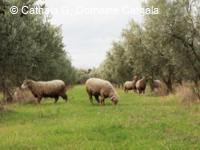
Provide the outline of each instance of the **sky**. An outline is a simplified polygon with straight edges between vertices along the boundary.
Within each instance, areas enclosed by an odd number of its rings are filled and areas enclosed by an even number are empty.
[[[141,6],[142,0],[80,0],[41,0],[45,2],[48,8],[51,9],[51,22],[56,25],[61,25],[62,29],[65,47],[71,58],[73,66],[86,69],[89,68],[98,67],[103,61],[105,59],[106,53],[112,46],[112,42],[119,40],[123,29],[127,26],[129,21],[132,19],[140,23],[142,21]]]

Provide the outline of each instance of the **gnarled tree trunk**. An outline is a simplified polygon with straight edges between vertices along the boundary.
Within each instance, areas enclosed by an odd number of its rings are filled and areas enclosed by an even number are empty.
[[[3,82],[1,83],[1,87],[3,94],[3,100],[4,102],[8,102],[9,103],[13,101],[13,97],[12,90],[7,86],[5,82]]]

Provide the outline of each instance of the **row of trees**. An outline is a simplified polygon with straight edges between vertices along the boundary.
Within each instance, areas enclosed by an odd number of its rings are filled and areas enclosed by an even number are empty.
[[[172,91],[172,83],[176,82],[180,83],[184,80],[192,80],[197,84],[200,78],[200,2],[196,0],[150,0],[142,5],[145,7],[158,7],[160,13],[157,15],[145,15],[143,23],[139,24],[132,20],[129,24],[127,28],[123,30],[121,39],[113,44],[112,48],[108,52],[105,61],[101,64],[99,68],[91,70],[77,70],[72,67],[70,58],[64,48],[63,39],[61,32],[61,28],[51,24],[48,17],[44,15],[28,15],[20,14],[13,15],[9,12],[9,8],[14,5],[21,7],[24,5],[32,7],[36,5],[37,0],[0,0],[0,84],[0,88],[7,100],[12,100],[12,91],[13,87],[19,86],[25,78],[31,78],[37,80],[49,80],[57,78],[61,79],[68,83],[82,83],[88,78],[94,76],[110,80],[112,83],[121,84],[127,80],[131,80],[133,75],[137,74],[141,76],[147,76],[153,79],[160,79],[166,83],[169,91]],[[45,4],[39,7],[45,8]]]
[[[0,0],[0,88],[4,95],[7,100],[10,101],[12,100],[12,91],[13,87],[20,85],[24,79],[29,78],[37,80],[49,80],[58,78],[63,80],[69,84],[75,81],[75,69],[72,67],[70,58],[65,50],[63,42],[63,38],[61,34],[61,28],[55,26],[50,23],[48,16],[42,15],[25,15],[20,13],[13,15],[9,12],[9,8],[14,5],[20,7],[24,6],[23,5],[31,7],[36,5],[37,0]],[[45,8],[44,5],[39,7]]]
[[[143,23],[139,24],[132,20],[129,24],[127,28],[123,30],[121,40],[113,43],[112,49],[108,51],[105,61],[101,65],[95,72],[101,76],[101,77],[120,84],[127,80],[132,80],[133,75],[137,74],[143,76],[147,76],[153,79],[161,79],[167,86],[169,91],[172,91],[172,83],[176,82],[180,83],[184,80],[192,80],[197,84],[200,78],[200,8],[200,4],[199,0],[150,0],[142,5],[146,8],[149,7],[159,8],[159,15],[145,15]]]

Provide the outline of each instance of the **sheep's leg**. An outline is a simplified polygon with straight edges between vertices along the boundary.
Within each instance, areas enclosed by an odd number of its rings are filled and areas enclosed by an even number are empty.
[[[145,90],[143,90],[143,94],[145,94]]]
[[[65,95],[61,97],[67,102],[68,101],[68,97],[67,94],[63,94]]]
[[[93,104],[93,99],[91,94],[89,94],[89,98],[91,103]]]
[[[146,88],[145,86],[142,90],[142,93],[145,94],[145,90]]]
[[[93,104],[92,94],[87,88],[87,91],[91,104]]]
[[[99,98],[98,94],[97,96],[96,94],[95,98],[98,104],[99,102],[100,104]]]
[[[54,103],[57,103],[59,97],[55,97],[55,99]]]
[[[92,94],[88,93],[89,97],[91,103],[93,104],[93,101]]]
[[[41,97],[38,97],[38,100],[37,100],[39,104],[40,104],[40,103],[42,99]]]
[[[138,89],[139,96],[142,92],[141,89]]]
[[[103,101],[103,105],[105,105],[105,99],[103,99],[102,103]]]
[[[100,103],[101,105],[105,105],[105,98],[103,97],[100,98]]]
[[[139,94],[139,90],[137,88],[136,93]]]
[[[88,95],[91,103],[93,104],[92,94],[87,90]]]

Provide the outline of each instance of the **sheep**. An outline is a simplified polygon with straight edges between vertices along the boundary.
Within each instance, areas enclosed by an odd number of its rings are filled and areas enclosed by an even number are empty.
[[[134,76],[133,79],[133,81],[126,81],[124,84],[124,92],[129,92],[127,91],[132,90],[136,92],[136,82],[138,81],[138,77],[136,76]]]
[[[136,88],[139,94],[143,93],[144,94],[145,94],[146,84],[146,78],[145,77],[141,79],[136,82]]]
[[[109,97],[114,104],[116,105],[118,102],[118,97],[116,92],[114,88],[110,82],[102,79],[96,78],[91,78],[87,80],[85,84],[86,86],[86,90],[87,92],[91,103],[93,104],[93,101],[92,96],[94,96],[97,102],[98,103],[102,105],[106,104],[105,103],[104,100]],[[99,101],[99,96],[101,97]]]
[[[124,84],[124,92],[128,92],[129,90],[133,90],[133,85],[134,87],[133,82],[134,81],[126,81]]]
[[[154,91],[156,89],[160,89],[162,86],[162,82],[160,80],[156,80],[150,79],[150,85],[151,91]]]
[[[162,82],[159,80],[153,80],[153,84],[152,85],[153,89],[158,89],[162,87]]]
[[[55,103],[58,101],[59,96],[61,96],[67,103],[68,97],[66,93],[66,86],[64,82],[65,81],[60,80],[44,81],[25,80],[24,80],[23,84],[21,86],[22,89],[29,89],[32,93],[37,99],[38,103],[40,103],[43,97],[47,97],[54,98],[55,100],[54,104]]]
[[[164,96],[168,94],[166,85],[161,81],[159,80],[150,80],[150,84],[151,92],[154,92],[152,93],[156,96]]]

